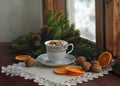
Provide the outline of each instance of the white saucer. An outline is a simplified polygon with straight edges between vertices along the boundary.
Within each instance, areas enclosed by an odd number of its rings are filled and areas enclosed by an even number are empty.
[[[74,56],[70,54],[67,55],[64,60],[57,63],[52,63],[49,59],[46,53],[44,54],[42,54],[37,57],[37,62],[39,62],[47,66],[55,67],[59,66],[63,66],[73,63],[75,60],[75,56]]]

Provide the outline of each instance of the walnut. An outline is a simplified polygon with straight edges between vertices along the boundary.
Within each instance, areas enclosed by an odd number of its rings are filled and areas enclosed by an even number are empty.
[[[96,60],[95,60],[91,61],[91,63],[92,65],[97,64],[98,64],[100,63]]]
[[[77,56],[75,63],[78,65],[82,66],[83,63],[86,62],[86,58],[83,56],[79,56],[78,58]]]
[[[82,66],[83,70],[85,71],[89,71],[90,70],[92,65],[91,64],[90,62],[84,62]]]
[[[102,71],[102,66],[98,64],[93,64],[91,68],[92,71],[96,73],[98,73]]]
[[[28,67],[30,67],[34,65],[35,63],[35,59],[31,57],[29,58],[25,61],[25,65]]]
[[[48,25],[44,25],[41,29],[41,32],[44,34],[48,34],[50,31],[50,27]]]

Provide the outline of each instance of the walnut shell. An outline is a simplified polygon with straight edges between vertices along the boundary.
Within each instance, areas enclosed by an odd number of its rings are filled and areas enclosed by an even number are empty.
[[[90,70],[92,65],[91,64],[90,62],[84,62],[82,66],[83,70],[85,71],[89,71]]]
[[[28,67],[30,67],[34,65],[35,63],[35,59],[31,57],[29,58],[25,61],[25,65]]]
[[[100,63],[96,60],[92,60],[91,63],[92,65],[97,64],[98,64]]]
[[[83,56],[79,56],[78,58],[77,56],[75,63],[78,65],[82,66],[83,63],[86,62],[86,58]]]
[[[91,70],[96,73],[98,73],[102,71],[102,66],[98,64],[93,64]]]

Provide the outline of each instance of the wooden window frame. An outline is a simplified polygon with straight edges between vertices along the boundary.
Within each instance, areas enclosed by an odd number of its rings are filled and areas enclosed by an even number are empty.
[[[61,12],[63,14],[61,15],[66,15],[66,0],[42,0],[43,6],[43,24],[45,24],[46,23],[45,16],[48,12],[49,10],[53,10],[57,12]]]
[[[115,57],[120,56],[120,0],[96,0],[96,43],[99,48],[105,50],[110,51],[113,55]]]
[[[120,56],[120,0],[95,0],[96,16],[96,45],[97,45],[99,49],[110,51],[113,55],[113,56],[117,57],[115,56]],[[60,12],[64,15],[68,15],[66,13],[66,0],[43,0],[43,15],[46,15],[49,10],[54,10]],[[43,21],[45,25],[45,16],[43,16]]]

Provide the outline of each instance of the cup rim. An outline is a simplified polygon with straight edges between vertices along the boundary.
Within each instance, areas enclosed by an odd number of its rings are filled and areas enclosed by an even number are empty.
[[[69,43],[65,40],[55,39],[56,40],[51,40],[45,41],[45,43],[44,44],[48,46],[52,46],[52,45],[47,44],[51,41],[63,41],[64,43],[64,44],[60,46],[64,46],[68,44]],[[59,46],[54,46],[55,47],[61,47]]]

